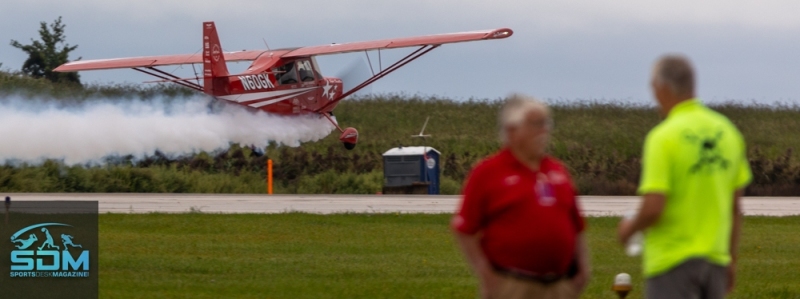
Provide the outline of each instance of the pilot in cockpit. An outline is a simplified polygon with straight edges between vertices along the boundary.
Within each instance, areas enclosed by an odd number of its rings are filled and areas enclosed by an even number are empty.
[[[278,84],[293,84],[298,82],[297,77],[294,66],[296,64],[293,62],[289,62],[275,69],[276,74],[275,75]]]
[[[297,63],[297,67],[299,75],[301,79],[301,81],[306,82],[312,82],[316,80],[315,77],[314,72],[312,69],[311,65],[307,60],[303,61],[298,61]]]

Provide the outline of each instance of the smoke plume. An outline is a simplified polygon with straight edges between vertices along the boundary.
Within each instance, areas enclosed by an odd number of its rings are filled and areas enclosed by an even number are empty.
[[[158,151],[169,157],[176,157],[201,152],[211,152],[227,148],[233,143],[262,148],[271,143],[290,146],[298,146],[304,142],[316,141],[329,135],[334,128],[326,119],[315,115],[299,116],[279,116],[260,111],[252,111],[236,104],[227,104],[205,97],[195,97],[176,99],[134,100],[90,100],[81,104],[69,105],[54,100],[30,99],[17,96],[10,96],[0,99],[0,163],[39,163],[47,159],[61,160],[68,165],[101,163],[107,157],[131,155],[138,159],[151,155]]]

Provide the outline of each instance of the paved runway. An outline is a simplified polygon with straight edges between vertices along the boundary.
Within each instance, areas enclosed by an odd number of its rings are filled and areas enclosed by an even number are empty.
[[[121,194],[29,193],[1,194],[3,196],[12,196],[12,210],[16,201],[51,201],[79,200],[99,201],[100,213],[147,213],[152,212],[175,213],[197,212],[212,213],[277,213],[295,211],[314,213],[337,213],[354,212],[391,213],[395,212],[408,213],[451,213],[457,208],[459,196],[395,195],[261,195],[205,194]],[[762,215],[777,216],[800,215],[800,197],[748,197],[744,199],[745,215]],[[588,216],[619,216],[638,206],[640,198],[620,196],[582,196],[580,200],[583,211]]]

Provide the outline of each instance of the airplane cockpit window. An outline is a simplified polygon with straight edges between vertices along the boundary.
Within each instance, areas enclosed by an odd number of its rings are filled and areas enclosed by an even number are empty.
[[[297,61],[297,67],[299,75],[300,75],[301,81],[306,82],[311,82],[316,81],[315,74],[311,62],[308,60],[299,60],[301,61]]]
[[[276,73],[275,74],[277,82],[281,85],[290,84],[294,84],[298,82],[296,73],[294,68],[295,64],[294,62],[283,64],[285,65],[281,66],[272,70]]]

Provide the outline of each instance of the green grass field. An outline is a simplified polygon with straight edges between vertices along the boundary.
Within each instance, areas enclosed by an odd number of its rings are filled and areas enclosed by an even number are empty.
[[[134,215],[124,214],[102,214],[100,219],[100,293],[102,298],[475,298],[477,284],[456,247],[447,225],[451,215],[389,214],[360,214],[318,215],[293,213],[265,215],[243,215],[190,213],[177,215],[157,214]],[[800,234],[796,233],[800,217],[773,218],[746,217],[740,255],[738,287],[731,298],[800,298]],[[633,275],[635,291],[629,298],[642,298],[642,283],[639,258],[626,257],[614,238],[618,218],[588,218],[588,233],[594,269],[593,278],[583,298],[615,298],[610,288],[614,275],[624,271]]]

